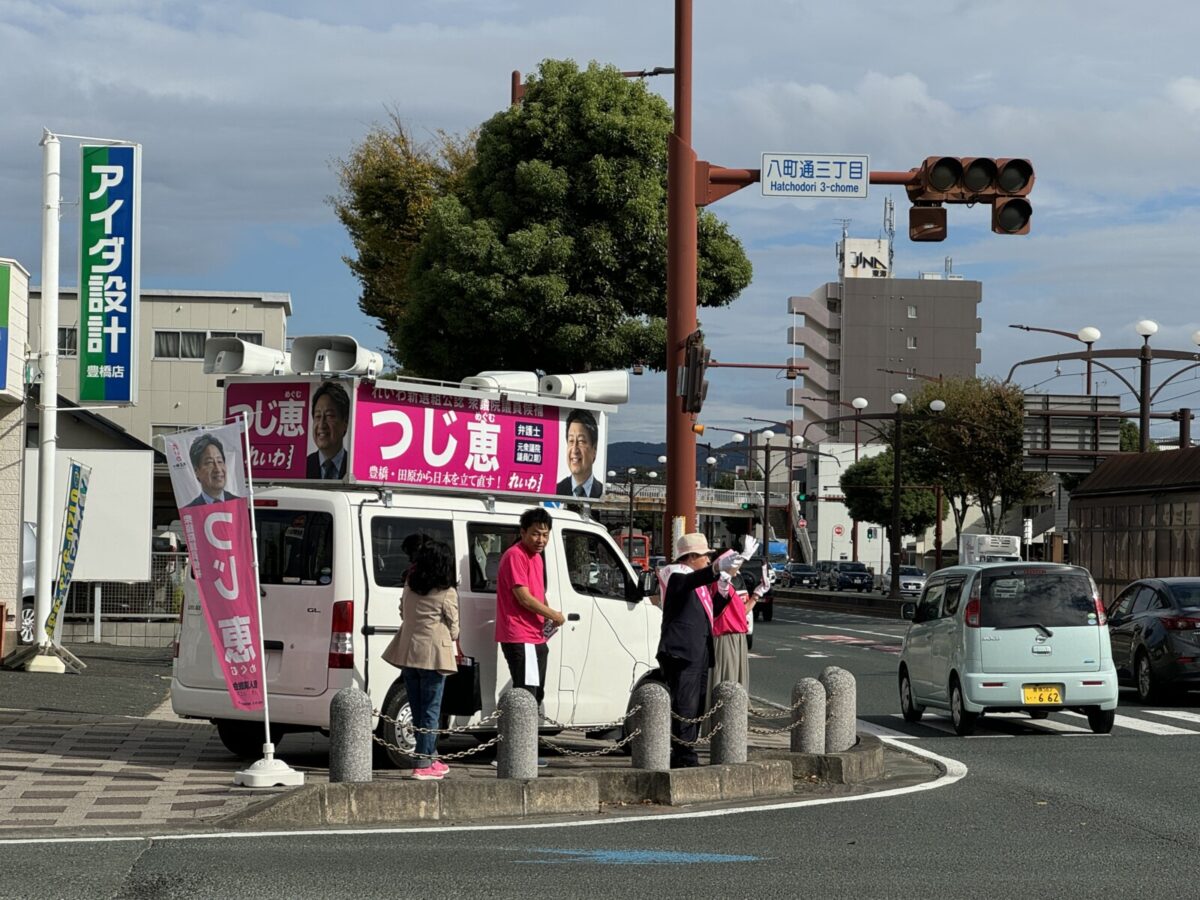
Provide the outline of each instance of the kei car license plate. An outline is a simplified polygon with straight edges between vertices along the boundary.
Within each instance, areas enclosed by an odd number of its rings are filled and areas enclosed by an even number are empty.
[[[1026,705],[1062,705],[1062,685],[1056,684],[1024,684],[1023,689],[1023,700]]]

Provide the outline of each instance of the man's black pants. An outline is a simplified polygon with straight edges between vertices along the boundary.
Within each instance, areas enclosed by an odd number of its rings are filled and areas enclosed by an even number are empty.
[[[671,699],[672,723],[671,768],[680,768],[698,766],[699,762],[695,748],[678,742],[694,743],[699,736],[700,724],[696,722],[681,722],[675,716],[693,719],[700,717],[706,692],[709,670],[708,657],[698,661],[691,661],[663,654],[659,659]]]
[[[500,645],[509,669],[513,686],[525,689],[532,693],[540,707],[544,698],[548,651],[548,644],[542,643],[533,645],[536,654],[539,677],[537,686],[527,685],[525,680],[526,662],[526,644],[502,642]]]

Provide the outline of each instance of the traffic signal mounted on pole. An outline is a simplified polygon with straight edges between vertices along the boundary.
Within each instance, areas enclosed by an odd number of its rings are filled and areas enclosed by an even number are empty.
[[[700,413],[708,388],[708,383],[705,376],[711,353],[704,345],[702,333],[698,328],[687,337],[685,348],[685,361],[678,379],[678,391],[682,398],[682,409],[684,413]]]
[[[1025,234],[1029,232],[1032,209],[1027,197],[1035,181],[1035,174],[1030,160],[1017,158],[953,157],[930,156],[922,163],[915,180],[905,187],[914,206],[910,211],[910,239],[917,241],[941,241],[946,237],[945,214],[942,203],[986,203],[992,206],[992,231],[1002,234]]]

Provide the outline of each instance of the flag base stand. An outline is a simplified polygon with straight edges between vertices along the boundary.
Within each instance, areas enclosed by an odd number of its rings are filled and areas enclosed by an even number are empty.
[[[87,665],[64,647],[51,643],[43,645],[28,645],[14,652],[6,661],[6,666],[10,668],[19,668],[23,665],[26,672],[65,674],[69,669],[72,674],[79,674]]]
[[[274,758],[274,744],[268,743],[263,746],[264,757],[251,765],[247,769],[235,772],[233,784],[253,788],[260,788],[280,786],[303,786],[305,778],[304,773],[294,770],[281,760]]]

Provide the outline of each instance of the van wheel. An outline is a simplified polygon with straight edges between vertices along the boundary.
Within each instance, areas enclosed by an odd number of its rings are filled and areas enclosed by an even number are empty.
[[[1134,667],[1136,692],[1140,701],[1147,704],[1156,702],[1159,698],[1161,691],[1153,672],[1148,654],[1143,650],[1138,653]]]
[[[922,717],[926,707],[916,704],[913,699],[909,674],[906,668],[901,670],[899,685],[902,715],[905,721],[913,723],[918,722]]]
[[[954,678],[951,683],[950,690],[950,708],[952,722],[955,732],[960,736],[970,736],[974,731],[979,714],[970,711],[965,708],[962,690],[958,679]]]
[[[763,605],[761,613],[761,619],[766,622],[771,622],[773,619],[773,602]]]
[[[391,745],[385,748],[387,761],[396,768],[412,767],[414,763],[415,745],[415,736],[411,708],[408,701],[406,688],[402,680],[397,680],[388,691],[381,710],[383,715],[394,721],[381,718],[377,730],[380,738],[399,749],[393,749]]]
[[[217,729],[219,739],[225,748],[234,756],[247,760],[257,760],[263,757],[263,746],[266,735],[262,723],[258,722],[222,719],[215,719],[214,723]],[[277,744],[283,733],[273,724],[271,728],[271,743]]]
[[[1088,722],[1091,729],[1095,734],[1107,734],[1111,732],[1115,721],[1115,709],[1111,710],[1104,710],[1097,707],[1091,707],[1086,710]]]
[[[25,645],[34,643],[35,623],[35,608],[33,598],[25,598],[22,602],[20,609],[20,617],[18,623],[18,640],[20,644]]]

